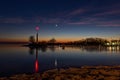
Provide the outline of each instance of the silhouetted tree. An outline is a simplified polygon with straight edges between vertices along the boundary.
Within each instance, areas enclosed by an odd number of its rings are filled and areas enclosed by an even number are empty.
[[[55,43],[56,41],[53,37],[52,39],[47,42],[51,43]]]
[[[89,45],[105,45],[105,44],[107,40],[100,38],[87,38],[86,40],[86,44]]]
[[[34,36],[30,36],[29,39],[30,44],[31,43],[35,43],[35,39]]]
[[[40,44],[47,44],[47,42],[45,41],[41,41]]]

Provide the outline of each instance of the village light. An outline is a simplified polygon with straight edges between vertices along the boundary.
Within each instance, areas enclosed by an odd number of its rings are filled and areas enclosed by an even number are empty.
[[[114,41],[112,44],[113,45],[115,45]]]
[[[110,43],[107,43],[107,45],[110,45]]]

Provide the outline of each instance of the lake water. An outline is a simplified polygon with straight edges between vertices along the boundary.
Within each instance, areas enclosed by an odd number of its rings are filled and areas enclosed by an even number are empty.
[[[87,47],[77,47],[71,46],[67,47],[51,46],[50,46],[46,48],[32,49],[34,48],[23,47],[19,45],[0,45],[0,76],[8,76],[16,74],[28,73],[32,74],[31,73],[39,72],[40,73],[47,70],[57,68],[55,67],[60,68],[77,67],[79,67],[85,65],[120,65],[120,48],[118,47],[93,47],[95,46]]]

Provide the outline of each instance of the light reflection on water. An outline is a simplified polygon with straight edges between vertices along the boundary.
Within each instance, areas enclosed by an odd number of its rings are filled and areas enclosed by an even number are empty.
[[[82,47],[69,46],[65,47],[53,46],[38,48],[37,49],[25,47],[13,45],[11,46],[9,45],[3,46],[4,45],[0,46],[0,75],[3,76],[8,76],[14,74],[26,73],[30,73],[39,72],[39,73],[49,69],[58,68],[76,67],[79,67],[85,65],[120,65],[120,47],[112,47],[90,46],[80,46]]]

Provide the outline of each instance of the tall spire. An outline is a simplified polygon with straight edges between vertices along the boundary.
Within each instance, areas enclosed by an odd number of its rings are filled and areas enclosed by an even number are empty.
[[[36,42],[38,45],[38,36],[39,26],[36,26],[36,32],[37,30],[36,37]]]

